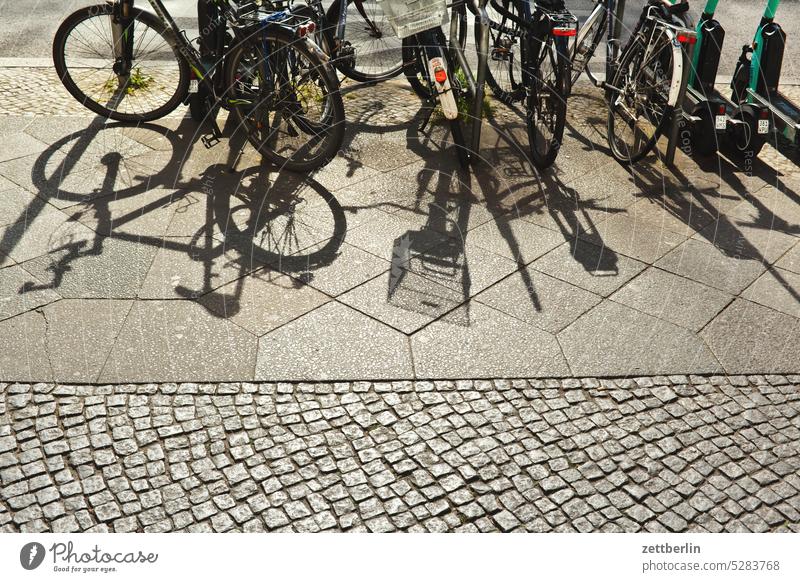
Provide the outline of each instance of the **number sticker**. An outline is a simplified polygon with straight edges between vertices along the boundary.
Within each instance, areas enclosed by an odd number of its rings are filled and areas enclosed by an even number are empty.
[[[715,129],[718,130],[725,130],[726,128],[726,116],[724,115],[719,115],[715,116]]]
[[[762,119],[758,120],[758,134],[764,134],[768,133],[769,129],[769,120],[767,119]]]
[[[199,83],[197,79],[191,79],[189,85],[189,93],[197,93],[199,88]]]

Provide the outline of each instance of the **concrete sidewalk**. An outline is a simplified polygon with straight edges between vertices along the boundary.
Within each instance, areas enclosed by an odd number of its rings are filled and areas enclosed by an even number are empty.
[[[168,119],[140,126],[100,125],[65,93],[47,70],[31,69],[22,84],[17,70],[0,72],[5,89],[0,111],[0,377],[8,381],[107,383],[187,381],[414,379],[778,373],[796,373],[800,357],[800,172],[795,164],[769,148],[744,169],[721,157],[699,163],[679,153],[675,167],[667,170],[654,155],[630,169],[619,166],[606,151],[604,103],[595,88],[580,85],[570,102],[568,126],[555,168],[540,175],[525,161],[525,134],[519,117],[498,104],[483,136],[485,163],[470,172],[460,171],[440,125],[420,136],[414,119],[420,103],[402,82],[346,90],[345,101],[349,122],[345,150],[329,166],[308,177],[273,172],[248,150],[235,173],[227,171],[232,155],[227,142],[205,151],[184,108]]]

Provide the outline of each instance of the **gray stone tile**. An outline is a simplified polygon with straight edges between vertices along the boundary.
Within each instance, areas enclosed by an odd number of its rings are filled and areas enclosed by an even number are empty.
[[[394,267],[406,265],[408,270],[461,294],[466,300],[517,270],[517,264],[509,259],[485,249],[469,238],[463,243],[458,239],[437,232],[426,231],[414,242],[410,242],[411,252],[407,254],[400,252],[393,262]],[[405,262],[405,256],[411,257]]]
[[[469,232],[467,241],[520,264],[528,264],[535,260],[556,247],[564,241],[564,236],[560,233],[534,224],[523,219],[510,217],[500,217]]]
[[[766,370],[776,373],[794,371],[800,358],[800,345],[797,341],[800,331],[800,321],[790,316],[742,299],[737,299],[702,331],[701,335],[729,374],[750,373],[761,373]]]
[[[546,331],[556,333],[571,323],[578,317],[600,301],[601,297],[565,282],[546,275],[529,267],[521,271],[515,273],[475,297],[476,301],[487,305]]]
[[[406,336],[342,304],[331,302],[262,337],[259,342],[258,358],[255,377],[261,380],[329,380],[351,378],[408,378],[412,376],[412,369],[409,345]]]
[[[389,268],[391,263],[347,243],[328,240],[324,245],[317,245],[303,251],[292,257],[283,258],[270,264],[274,268],[299,279],[305,283],[331,296],[337,296],[377,276]]]
[[[113,194],[125,195],[132,191],[142,192],[154,185],[151,179],[155,172],[151,165],[144,163],[142,156],[130,158],[120,157],[117,152],[107,152],[102,156],[86,154],[80,158],[75,158],[65,155],[60,151],[48,152],[46,156],[29,156],[0,163],[0,174],[15,183],[29,191],[42,197],[55,207],[64,208]]]
[[[199,298],[199,303],[218,317],[228,320],[241,326],[255,335],[260,336],[316,308],[329,300],[327,296],[309,286],[287,276],[265,268],[219,288]]]
[[[398,240],[405,235],[410,237],[421,238],[417,233],[427,229],[428,215],[402,209],[391,213],[383,212],[377,213],[373,212],[371,218],[361,223],[358,227],[348,230],[345,240],[350,244],[373,254],[387,261],[391,261],[395,255]],[[433,243],[423,239],[423,245],[428,246]]]
[[[48,354],[53,370],[53,380],[61,382],[96,382],[131,307],[132,301],[90,300],[75,300],[67,299],[48,306],[43,310],[47,323],[47,344]]]
[[[46,337],[47,325],[43,315],[38,312],[29,312],[0,322],[0,375],[7,381],[35,382],[52,381],[53,374],[47,353]]]
[[[616,252],[646,263],[651,264],[683,242],[688,237],[688,233],[680,234],[668,230],[659,222],[652,222],[639,216],[624,213],[611,217],[599,224],[595,232],[586,232],[579,235],[589,242],[603,241],[606,246],[612,248]]]
[[[800,319],[800,274],[777,268],[771,268],[755,281],[742,293],[741,297]]]
[[[426,278],[398,266],[391,269],[382,275],[339,296],[338,300],[362,312],[367,314],[404,333],[410,334],[455,308],[466,300],[461,292],[438,284]]]
[[[74,298],[107,298],[112,299],[135,298],[145,282],[145,278],[158,251],[157,247],[147,244],[103,237],[97,235],[93,244],[86,243],[61,249],[56,246],[49,254],[24,262],[25,268],[45,284],[52,287],[63,297]]]
[[[96,236],[94,232],[80,223],[70,220],[66,214],[50,206],[45,205],[33,216],[28,215],[25,220],[0,227],[0,250],[19,263],[59,250],[64,252],[84,250],[91,246]]]
[[[211,248],[201,240],[198,245],[190,238],[164,238],[161,248],[152,247],[151,259],[137,295],[141,298],[150,299],[196,298],[266,265],[243,255],[235,248],[225,248],[224,243],[213,241]]]
[[[654,227],[657,231],[664,230],[687,236],[691,236],[717,219],[719,215],[717,211],[706,208],[691,197],[687,199],[679,195],[671,195],[660,197],[647,197],[640,200],[626,209],[626,215],[635,221]]]
[[[687,330],[611,301],[604,301],[557,335],[572,372],[577,376],[643,375],[677,373],[687,370],[694,370],[698,373],[715,373],[721,371],[719,364],[701,339]]]
[[[624,286],[610,297],[613,301],[624,304],[637,310],[671,322],[693,331],[698,331],[715,316],[733,299],[731,295],[693,281],[656,268],[650,267]]]
[[[0,319],[6,319],[60,299],[60,295],[51,289],[45,286],[28,272],[19,266],[11,266],[4,268],[0,268]]]
[[[795,246],[782,256],[775,264],[775,266],[795,273],[800,274],[800,241]]]
[[[455,378],[467,376],[475,378],[504,377],[556,377],[568,375],[569,370],[554,336],[482,304],[472,301],[413,335],[411,341],[414,358],[415,374],[417,378]]]
[[[726,292],[732,294],[738,294],[760,275],[766,269],[761,262],[743,257],[735,257],[708,243],[699,240],[689,239],[656,262],[655,266]]]
[[[617,253],[611,248],[598,246],[579,238],[563,244],[530,265],[535,269],[599,295],[608,296],[646,267],[644,263]]]
[[[208,313],[202,306],[190,301],[137,301],[133,305],[99,378],[100,382],[124,381],[129,382],[174,381],[224,381],[248,379],[252,377],[256,353],[256,340],[254,336],[235,325]]]
[[[0,177],[0,226],[27,220],[29,208],[34,212],[45,204],[41,199],[37,199],[34,195],[26,191],[12,183]]]
[[[796,243],[796,237],[773,228],[772,223],[761,222],[747,218],[728,217],[727,221],[722,219],[706,227],[692,237],[693,239],[707,241],[733,256],[751,258],[767,263],[774,262]]]
[[[0,142],[0,161],[5,161],[26,156],[32,154],[37,154],[42,152],[48,147],[47,144],[23,132],[19,132],[11,134],[5,134]]]
[[[169,189],[156,188],[124,197],[114,196],[69,208],[67,212],[73,220],[77,220],[103,236],[116,235],[132,235],[150,239],[165,235],[175,213],[185,214],[192,201],[186,198],[186,193]],[[196,234],[198,227],[191,234]]]
[[[735,208],[730,214],[736,218],[735,223],[740,222],[800,237],[800,198],[797,187],[793,192],[788,185],[781,187],[767,186],[747,196],[744,202]],[[789,178],[787,182],[796,184],[800,188],[800,181],[793,181]]]

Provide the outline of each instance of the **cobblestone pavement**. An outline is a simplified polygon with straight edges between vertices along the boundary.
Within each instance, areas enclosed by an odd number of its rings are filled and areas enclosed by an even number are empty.
[[[91,386],[0,384],[0,531],[321,531],[601,531],[605,532],[662,531],[800,531],[800,376],[700,377],[671,376],[610,381],[596,379],[314,384],[182,384]]]

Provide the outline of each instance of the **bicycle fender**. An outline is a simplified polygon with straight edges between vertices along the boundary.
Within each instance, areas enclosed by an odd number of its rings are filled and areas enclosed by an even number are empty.
[[[672,48],[673,64],[674,71],[668,97],[668,106],[676,106],[682,88],[684,64],[683,52],[681,44],[677,39],[677,36],[673,30],[666,28],[664,30],[668,36]]]

